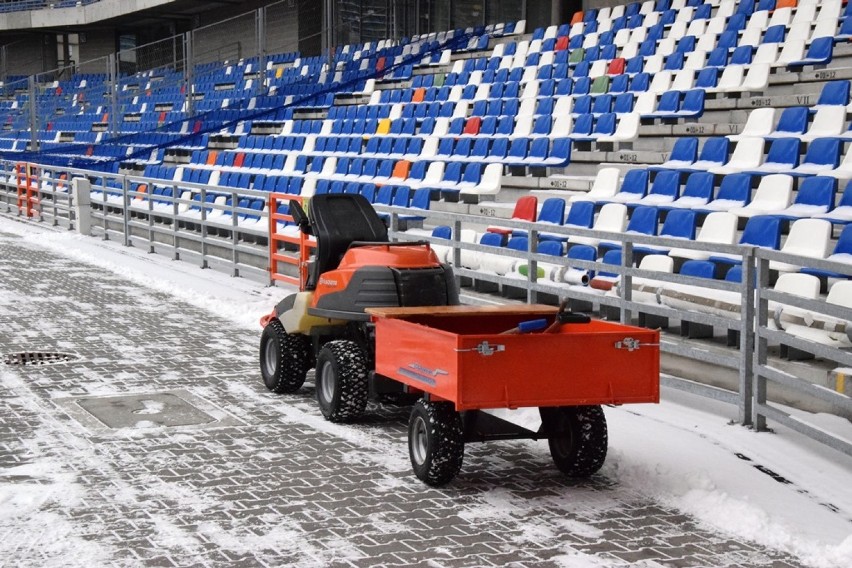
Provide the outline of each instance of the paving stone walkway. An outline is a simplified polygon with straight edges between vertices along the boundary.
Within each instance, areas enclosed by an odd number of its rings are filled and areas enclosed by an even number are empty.
[[[0,365],[0,482],[15,489],[0,494],[0,566],[487,566],[794,567],[796,560],[742,540],[703,530],[693,519],[617,484],[604,473],[586,481],[568,481],[552,466],[545,443],[520,442],[469,445],[461,475],[448,488],[428,489],[411,474],[406,442],[407,408],[372,406],[361,425],[335,425],[324,421],[316,406],[311,383],[296,395],[275,396],[264,389],[256,366],[259,331],[236,329],[228,321],[112,274],[44,250],[16,236],[0,233],[0,355],[38,351],[73,354],[75,360],[47,365]]]

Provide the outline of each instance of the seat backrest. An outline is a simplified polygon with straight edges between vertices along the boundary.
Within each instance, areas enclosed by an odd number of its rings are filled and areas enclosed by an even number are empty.
[[[682,194],[683,197],[702,198],[708,201],[713,197],[713,174],[710,172],[698,171],[690,174],[686,181]]]
[[[593,261],[597,259],[597,252],[594,246],[588,245],[577,244],[570,247],[565,257],[573,259]]]
[[[353,241],[388,242],[387,228],[372,206],[362,195],[340,194],[323,194],[312,197],[309,207],[313,230],[317,243],[317,256],[313,266],[312,278],[308,281],[314,285],[320,275],[337,267],[344,254]]]
[[[742,173],[728,174],[722,179],[716,199],[721,200],[740,201],[747,204],[750,200],[751,186],[751,175]]]
[[[849,308],[852,307],[852,280],[843,280],[834,283],[829,290],[826,298],[826,302],[832,304],[842,306]]]
[[[765,160],[766,163],[781,164],[788,165],[792,167],[798,166],[799,156],[799,150],[800,142],[798,138],[781,138],[773,140],[771,144]]]
[[[673,270],[674,258],[661,254],[650,254],[643,257],[638,268],[642,270],[647,270],[671,273]]]
[[[627,232],[649,235],[656,235],[658,228],[659,211],[656,207],[642,206],[636,206],[633,210],[626,228]]]
[[[712,279],[715,272],[715,264],[712,262],[704,260],[693,260],[686,260],[682,265],[679,272],[680,275],[701,278]]]
[[[833,169],[837,168],[840,159],[841,149],[843,141],[838,138],[817,138],[810,143],[802,163],[814,164],[827,166],[827,169]]]
[[[795,199],[795,203],[802,204],[824,206],[830,208],[834,205],[837,179],[827,176],[812,176],[804,179],[799,188]]]
[[[622,181],[619,192],[634,193],[641,195],[645,194],[647,190],[649,173],[647,169],[630,169],[625,175]]]
[[[819,278],[813,275],[801,273],[781,273],[778,278],[772,290],[802,297],[814,299],[819,296],[820,286]]]
[[[812,255],[817,258],[824,258],[828,255],[830,248],[830,241],[832,230],[831,223],[823,219],[802,218],[792,223],[788,236],[781,250],[795,253]]]
[[[594,229],[603,231],[618,232],[622,232],[626,230],[627,222],[627,209],[626,205],[619,203],[607,203],[602,207],[594,224]]]
[[[833,254],[852,254],[852,224],[847,224],[844,228],[839,237],[833,251]]]
[[[737,216],[727,212],[717,211],[709,214],[703,221],[696,240],[700,242],[707,242],[725,244],[734,244],[736,237],[738,221]]]
[[[824,85],[818,98],[817,105],[836,105],[845,106],[849,104],[850,100],[850,80],[837,80],[828,82]]]
[[[588,228],[592,226],[594,219],[594,201],[574,201],[571,205],[568,211],[567,217],[564,225]]]
[[[801,107],[788,107],[783,110],[779,119],[776,131],[780,132],[800,134],[805,132],[807,128],[809,116],[809,111],[808,107],[799,106]]]
[[[543,222],[547,222],[561,225],[564,221],[565,211],[565,201],[563,198],[553,197],[554,198],[549,198],[544,201],[538,216],[538,221]]]
[[[698,161],[722,164],[726,163],[728,159],[730,147],[730,140],[726,137],[712,137],[705,140],[698,159]]]
[[[781,220],[777,217],[770,215],[760,215],[749,218],[738,242],[742,245],[749,245],[773,249],[777,250],[780,246],[781,226]]]
[[[680,172],[676,170],[664,170],[657,173],[650,189],[649,194],[665,196],[677,197],[680,187]]]
[[[685,238],[691,240],[695,240],[696,228],[696,212],[688,209],[673,209],[667,214],[660,232],[660,236],[680,238]]]
[[[792,199],[793,177],[785,174],[771,174],[761,178],[760,182],[748,207],[763,208],[769,206],[778,209],[782,209],[788,206]]]
[[[698,145],[698,141],[697,137],[680,137],[675,143],[669,156],[668,161],[685,162],[692,163],[697,159]]]
[[[535,221],[537,213],[537,197],[532,195],[528,195],[519,198],[515,205],[512,216],[512,219],[517,220]]]

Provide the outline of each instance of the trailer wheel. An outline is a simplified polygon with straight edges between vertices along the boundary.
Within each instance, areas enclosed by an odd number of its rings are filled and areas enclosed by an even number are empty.
[[[432,486],[441,486],[452,480],[461,469],[464,453],[464,441],[460,416],[451,402],[432,402],[421,399],[415,403],[409,420],[408,433],[409,453],[415,475],[426,484]]]
[[[347,340],[335,340],[324,344],[317,357],[316,378],[316,394],[320,409],[326,419],[332,422],[344,422],[356,419],[365,411],[368,395],[368,371],[366,358],[362,350],[355,342]]]
[[[265,385],[270,391],[277,393],[292,393],[301,388],[305,381],[307,372],[311,366],[311,356],[310,347],[306,336],[287,333],[279,319],[271,319],[264,329],[260,344],[260,364],[262,377]]]
[[[559,470],[571,477],[588,477],[594,474],[603,466],[607,452],[608,440],[606,420],[603,410],[600,406],[583,406],[578,407],[543,408],[540,410],[543,421],[550,431],[549,445],[552,458]]]

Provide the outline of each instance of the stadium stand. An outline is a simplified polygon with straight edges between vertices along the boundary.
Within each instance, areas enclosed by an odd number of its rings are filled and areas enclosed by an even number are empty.
[[[340,46],[321,54],[279,53],[195,64],[190,72],[168,65],[129,74],[79,73],[67,78],[38,81],[29,90],[7,80],[1,101],[0,156],[10,163],[36,163],[50,172],[38,181],[43,192],[68,193],[73,170],[88,170],[95,186],[91,195],[96,207],[138,219],[140,232],[154,226],[268,246],[271,226],[295,235],[287,219],[269,224],[270,211],[286,212],[286,201],[273,208],[272,194],[305,199],[320,193],[360,193],[376,204],[395,229],[430,238],[442,259],[456,264],[468,281],[491,281],[501,288],[576,294],[606,314],[606,300],[622,298],[624,269],[635,269],[630,286],[642,322],[657,323],[679,318],[689,337],[706,337],[706,325],[733,331],[742,312],[744,277],[763,253],[771,256],[763,290],[821,301],[829,309],[850,305],[845,272],[827,269],[825,262],[847,262],[852,190],[837,191],[852,175],[850,108],[850,19],[841,2],[826,0],[779,7],[765,0],[656,0],[577,12],[570,21],[527,30],[525,20]],[[772,330],[796,329],[797,336],[836,346],[836,335],[811,335],[812,317],[775,325]],[[19,172],[8,171],[6,186],[20,187]],[[461,215],[451,230],[440,213]],[[648,306],[678,310],[659,318]],[[708,325],[702,316],[719,316]]]

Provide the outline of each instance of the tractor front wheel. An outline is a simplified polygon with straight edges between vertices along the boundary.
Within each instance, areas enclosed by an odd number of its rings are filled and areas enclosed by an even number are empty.
[[[355,342],[347,340],[335,340],[324,344],[317,357],[316,376],[316,394],[320,409],[325,418],[332,422],[345,422],[354,420],[361,416],[365,410],[368,397],[368,369],[365,355],[362,350]]]
[[[265,385],[270,391],[277,393],[293,393],[300,389],[305,381],[307,373],[311,365],[310,345],[306,336],[287,333],[279,319],[271,319],[263,331],[260,344],[260,364],[262,377]]]
[[[571,477],[588,477],[594,474],[603,466],[607,453],[608,441],[606,420],[603,410],[600,406],[544,408],[540,409],[543,421],[548,429],[550,451],[554,462],[559,470]]]
[[[441,486],[452,480],[461,469],[464,453],[464,440],[460,415],[451,402],[432,402],[421,399],[415,403],[410,416],[408,430],[409,453],[415,475],[426,484],[432,486]]]

